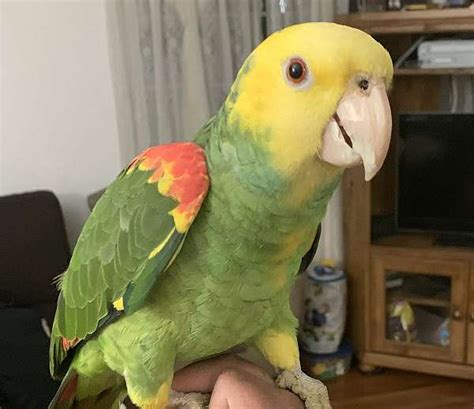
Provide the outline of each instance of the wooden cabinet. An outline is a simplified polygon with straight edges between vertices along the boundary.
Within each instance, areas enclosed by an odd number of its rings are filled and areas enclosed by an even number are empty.
[[[394,121],[392,140],[384,166],[370,184],[364,181],[362,168],[347,170],[343,180],[345,267],[349,278],[348,333],[355,345],[361,368],[367,370],[377,366],[390,367],[469,379],[474,379],[474,249],[437,246],[435,235],[411,233],[387,235],[377,239],[372,236],[374,220],[385,220],[395,214],[397,132],[397,115],[401,112],[435,112],[440,110],[440,89],[444,75],[474,75],[474,69],[430,69],[403,68],[395,70],[393,89],[389,95]],[[470,9],[436,11],[369,13],[339,16],[338,22],[356,27],[369,32],[388,49],[394,61],[422,34],[429,34],[431,39],[451,33],[474,33],[474,10]],[[438,289],[432,293],[426,289]]]
[[[358,265],[352,259],[360,259],[355,253],[348,260],[348,271],[351,283],[358,280],[358,286],[349,286],[349,296],[352,301],[359,300],[349,312],[350,331],[351,337],[355,342],[361,369],[370,370],[376,367],[391,367],[474,380],[474,251],[467,249],[434,246],[434,236],[404,234],[387,238],[369,245],[370,258],[365,275],[350,268]],[[361,292],[355,299],[354,288]]]

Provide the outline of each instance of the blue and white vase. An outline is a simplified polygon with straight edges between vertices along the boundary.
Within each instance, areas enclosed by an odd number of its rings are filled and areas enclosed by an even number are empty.
[[[312,266],[307,270],[306,275],[307,284],[304,291],[304,297],[305,313],[303,325],[300,334],[300,343],[305,351],[318,354],[326,354],[336,352],[339,346],[344,332],[346,317],[347,289],[347,280],[346,275],[343,270],[334,267],[332,263],[328,260],[322,265],[316,265]]]

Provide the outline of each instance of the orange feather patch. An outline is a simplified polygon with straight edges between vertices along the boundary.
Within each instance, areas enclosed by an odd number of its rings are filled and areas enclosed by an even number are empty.
[[[170,212],[173,218],[178,232],[183,233],[187,231],[198,212],[208,190],[209,182],[204,150],[199,146],[190,142],[184,142],[158,146],[149,148],[134,158],[127,169],[127,175],[137,169],[143,171],[153,171],[147,183],[156,183],[158,190],[163,196],[170,197],[178,202],[178,206]]]
[[[77,345],[80,341],[79,337],[78,339],[77,337],[71,340],[66,339],[65,337],[61,337],[61,341],[63,350],[66,351],[67,351]]]

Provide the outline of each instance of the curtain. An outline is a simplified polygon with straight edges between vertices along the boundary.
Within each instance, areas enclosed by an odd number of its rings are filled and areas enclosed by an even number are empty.
[[[106,2],[107,20],[111,59],[122,160],[124,164],[137,152],[151,145],[181,140],[190,139],[220,106],[243,60],[262,39],[261,18],[261,0],[116,0]]]
[[[266,5],[267,25],[267,29],[268,35],[286,26],[303,22],[314,21],[333,21],[336,13],[336,1],[332,0],[265,0]]]
[[[220,106],[243,60],[263,38],[264,33],[269,34],[288,25],[306,21],[328,21],[333,20],[338,2],[330,0],[116,0],[106,2],[110,47],[122,161],[124,166],[135,153],[151,145],[192,138],[195,133]],[[343,252],[342,231],[342,201],[339,189],[330,202],[323,224],[323,231],[316,259],[331,258],[341,265]]]

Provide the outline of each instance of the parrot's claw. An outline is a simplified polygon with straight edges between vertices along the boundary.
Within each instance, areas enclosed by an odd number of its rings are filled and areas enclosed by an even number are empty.
[[[174,391],[171,391],[170,398],[169,409],[207,409],[209,404],[210,398],[210,394],[192,393],[182,393]]]
[[[276,381],[279,387],[290,390],[301,398],[305,403],[305,409],[331,409],[328,393],[326,386],[320,381],[310,377],[304,373],[299,369],[292,371],[285,370],[279,375]]]

